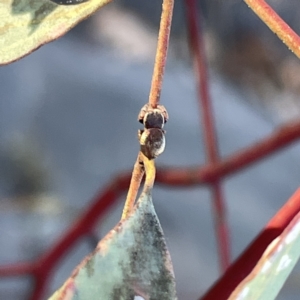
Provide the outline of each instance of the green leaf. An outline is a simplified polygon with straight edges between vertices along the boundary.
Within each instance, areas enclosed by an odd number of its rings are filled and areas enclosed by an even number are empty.
[[[300,213],[298,213],[281,235],[276,238],[268,247],[252,271],[238,286],[230,296],[229,300],[237,299],[240,300],[268,300],[275,299],[298,260],[300,255]]]
[[[70,5],[66,6],[58,5],[48,0],[0,0],[0,64],[7,64],[16,60],[30,53],[41,46],[62,36],[79,22],[90,15],[102,6],[112,0],[91,0],[85,3],[74,5]]]
[[[133,300],[135,296],[140,296],[146,299],[158,299],[171,300],[176,299],[175,282],[171,259],[164,239],[163,232],[153,206],[151,196],[146,194],[142,194],[132,214],[126,219],[118,223],[115,228],[110,231],[105,238],[100,241],[94,252],[84,259],[78,267],[74,270],[72,275],[65,283],[49,300],[75,299],[73,300],[105,300],[116,299]]]

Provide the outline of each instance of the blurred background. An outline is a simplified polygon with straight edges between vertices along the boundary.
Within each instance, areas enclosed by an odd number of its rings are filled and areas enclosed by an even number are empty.
[[[1,98],[0,107],[0,265],[34,259],[46,251],[90,203],[93,197],[121,171],[131,171],[138,151],[137,131],[140,126],[136,120],[140,108],[148,101],[161,9],[161,1],[118,0],[111,3],[72,30],[62,38],[41,48],[26,58],[0,69]],[[266,27],[242,1],[201,0],[199,4],[202,14],[205,45],[210,74],[210,93],[213,101],[220,151],[222,157],[250,145],[268,135],[280,124],[299,117],[300,62],[273,33]],[[203,187],[188,189],[174,189],[156,186],[153,195],[155,207],[164,231],[174,265],[179,299],[198,299],[219,276],[218,263],[209,190]],[[232,259],[236,258],[299,186],[299,142],[286,149],[226,179],[223,184],[231,233]],[[177,0],[175,6],[169,53],[161,101],[168,109],[170,120],[167,125],[167,145],[164,154],[156,160],[159,166],[193,166],[203,164],[205,160],[195,83],[187,41],[184,1]],[[87,240],[78,245],[56,269],[48,292],[48,296],[61,285],[75,267],[95,246]],[[0,279],[0,299],[11,300],[28,299],[33,286],[30,277]],[[300,32],[299,0],[272,0],[268,1],[295,31]],[[125,197],[124,194],[96,230],[97,238],[101,238],[119,221]],[[299,299],[300,270],[298,265],[290,277],[278,298],[288,300]]]

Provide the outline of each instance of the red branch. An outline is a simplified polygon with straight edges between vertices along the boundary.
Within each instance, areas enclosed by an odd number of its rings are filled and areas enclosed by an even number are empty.
[[[198,91],[198,96],[201,109],[202,119],[202,128],[204,137],[204,141],[207,159],[209,163],[213,164],[219,162],[219,157],[216,133],[210,95],[209,96],[208,75],[204,47],[204,43],[202,37],[202,32],[200,28],[201,23],[199,13],[197,9],[196,0],[186,0],[187,20],[189,39],[189,44],[194,63],[195,74],[197,79]],[[230,248],[228,223],[226,218],[225,203],[220,178],[216,178],[211,184],[213,204],[213,211],[219,257],[220,268],[223,273],[228,267],[230,263]]]
[[[300,121],[292,121],[280,127],[271,134],[253,145],[248,147],[243,150],[238,151],[216,163],[206,165],[200,168],[199,167],[181,168],[165,168],[157,171],[156,181],[169,186],[180,187],[185,187],[197,184],[206,184],[212,182],[218,178],[221,178],[230,175],[247,167],[252,164],[257,162],[296,141],[300,138]]]
[[[229,268],[226,272],[213,286],[200,300],[226,300],[242,280],[251,272],[266,249],[274,239],[280,235],[300,210],[300,188],[296,192],[284,205],[269,222],[259,235],[256,238],[240,256]]]
[[[300,58],[300,38],[281,18],[264,0],[244,0],[249,6],[266,25],[277,35],[298,58]]]
[[[31,274],[34,272],[34,268],[33,263],[27,262],[22,262],[18,263],[9,265],[4,265],[0,266],[0,277],[9,277],[26,275]]]

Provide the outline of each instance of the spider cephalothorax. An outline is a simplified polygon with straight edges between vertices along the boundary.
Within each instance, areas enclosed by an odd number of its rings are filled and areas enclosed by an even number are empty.
[[[157,107],[156,108],[152,108],[149,104],[146,104],[141,110],[138,117],[139,122],[143,124],[146,128],[158,128],[162,129],[165,123],[167,122],[168,118],[168,114],[164,106],[162,105],[157,105]]]

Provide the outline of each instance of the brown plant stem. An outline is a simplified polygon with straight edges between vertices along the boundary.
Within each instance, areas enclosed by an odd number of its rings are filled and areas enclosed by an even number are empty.
[[[163,0],[161,17],[157,48],[154,67],[149,98],[149,103],[154,109],[158,105],[160,98],[161,91],[164,72],[166,62],[169,40],[174,2],[174,0]]]
[[[300,38],[274,10],[263,0],[244,0],[246,3],[261,20],[278,36],[295,55],[300,59]]]
[[[130,213],[133,209],[138,192],[144,173],[144,168],[142,158],[142,154],[140,151],[134,166],[130,183],[122,215],[121,220],[125,219]]]
[[[156,108],[159,102],[163,78],[167,55],[171,25],[174,4],[174,0],[163,0],[161,17],[157,48],[153,73],[149,99],[149,103],[152,108]],[[155,180],[155,166],[154,161],[149,161],[140,151],[137,160],[135,164],[127,196],[122,215],[121,220],[125,219],[133,209],[139,188],[144,174],[144,166],[151,173],[147,174],[144,188],[144,192],[150,193]]]
[[[151,194],[152,189],[154,184],[156,172],[155,163],[155,159],[153,159],[149,160],[147,157],[142,154],[141,154],[145,170],[146,177],[145,180],[143,191],[143,193],[150,194]]]

